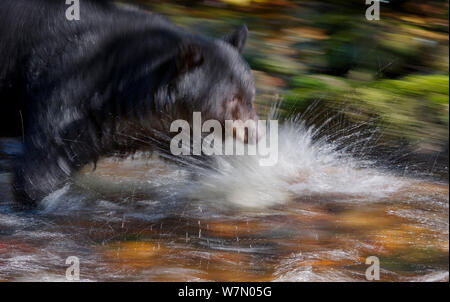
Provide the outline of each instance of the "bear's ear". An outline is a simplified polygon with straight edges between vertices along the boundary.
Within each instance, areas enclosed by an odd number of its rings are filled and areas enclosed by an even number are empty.
[[[247,39],[248,33],[248,29],[246,25],[244,24],[238,29],[232,33],[227,35],[223,38],[223,40],[235,47],[238,51],[238,52],[242,53],[243,50]]]
[[[197,67],[202,64],[203,60],[203,55],[202,51],[200,47],[192,44],[183,44],[178,48],[178,53],[176,59],[176,64],[177,74],[182,74],[187,72]]]

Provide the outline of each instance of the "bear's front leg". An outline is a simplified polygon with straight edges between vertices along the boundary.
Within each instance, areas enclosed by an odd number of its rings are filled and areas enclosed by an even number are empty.
[[[25,146],[25,152],[22,157],[17,160],[14,171],[13,186],[14,195],[18,206],[22,208],[28,208],[36,206],[38,202],[54,191],[62,187],[69,180],[73,170],[70,163],[64,155],[58,153],[55,147],[49,146],[44,150],[40,150],[29,146]]]

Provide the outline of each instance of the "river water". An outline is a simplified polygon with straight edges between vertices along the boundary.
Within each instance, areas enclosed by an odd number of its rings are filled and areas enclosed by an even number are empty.
[[[355,149],[360,150],[368,143],[363,141],[349,149],[339,140],[333,141],[317,138],[317,128],[307,126],[297,119],[279,126],[279,162],[273,167],[261,167],[254,157],[219,157],[213,170],[197,169],[193,166],[179,167],[146,154],[137,154],[126,159],[108,158],[101,160],[94,171],[89,165],[75,178],[74,182],[46,197],[37,209],[26,211],[13,210],[10,183],[10,167],[15,155],[21,151],[20,140],[1,139],[0,147],[0,281],[66,281],[66,258],[73,255],[80,260],[80,281],[365,281],[366,257],[375,256],[380,260],[380,281],[449,281],[449,192],[448,181],[404,175],[377,167],[376,163],[353,156]]]

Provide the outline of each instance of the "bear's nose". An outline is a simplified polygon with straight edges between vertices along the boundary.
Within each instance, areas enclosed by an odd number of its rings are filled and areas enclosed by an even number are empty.
[[[258,127],[258,118],[257,117],[248,120],[244,122],[240,120],[238,124],[239,126],[243,128],[242,131],[237,131],[235,132],[236,138],[237,139],[245,144],[257,144],[260,138],[261,138],[265,135],[265,131],[264,127]]]
[[[245,143],[252,144],[256,144],[265,136],[266,132],[266,130],[264,126],[259,124],[259,120],[256,116],[250,124],[248,131],[247,136],[245,139]]]

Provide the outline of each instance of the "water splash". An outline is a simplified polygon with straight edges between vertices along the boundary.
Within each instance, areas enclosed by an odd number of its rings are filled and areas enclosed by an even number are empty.
[[[296,116],[284,122],[279,129],[279,159],[276,165],[267,167],[260,166],[258,156],[221,156],[217,158],[218,169],[204,173],[196,184],[195,189],[191,196],[196,199],[209,200],[222,204],[234,205],[250,208],[259,208],[281,204],[300,196],[343,194],[354,196],[366,196],[383,197],[400,189],[406,183],[398,178],[391,176],[388,172],[375,169],[373,161],[361,159],[361,154],[365,153],[374,137],[372,130],[364,129],[359,125],[348,128],[339,129],[337,125],[333,134],[323,134],[324,127],[340,117],[334,116],[329,118],[319,127],[312,125],[308,126],[302,116]],[[270,119],[279,116],[278,110],[272,110],[269,114]],[[340,132],[341,137],[336,137],[336,132]],[[355,153],[359,154],[359,159],[355,158]]]

